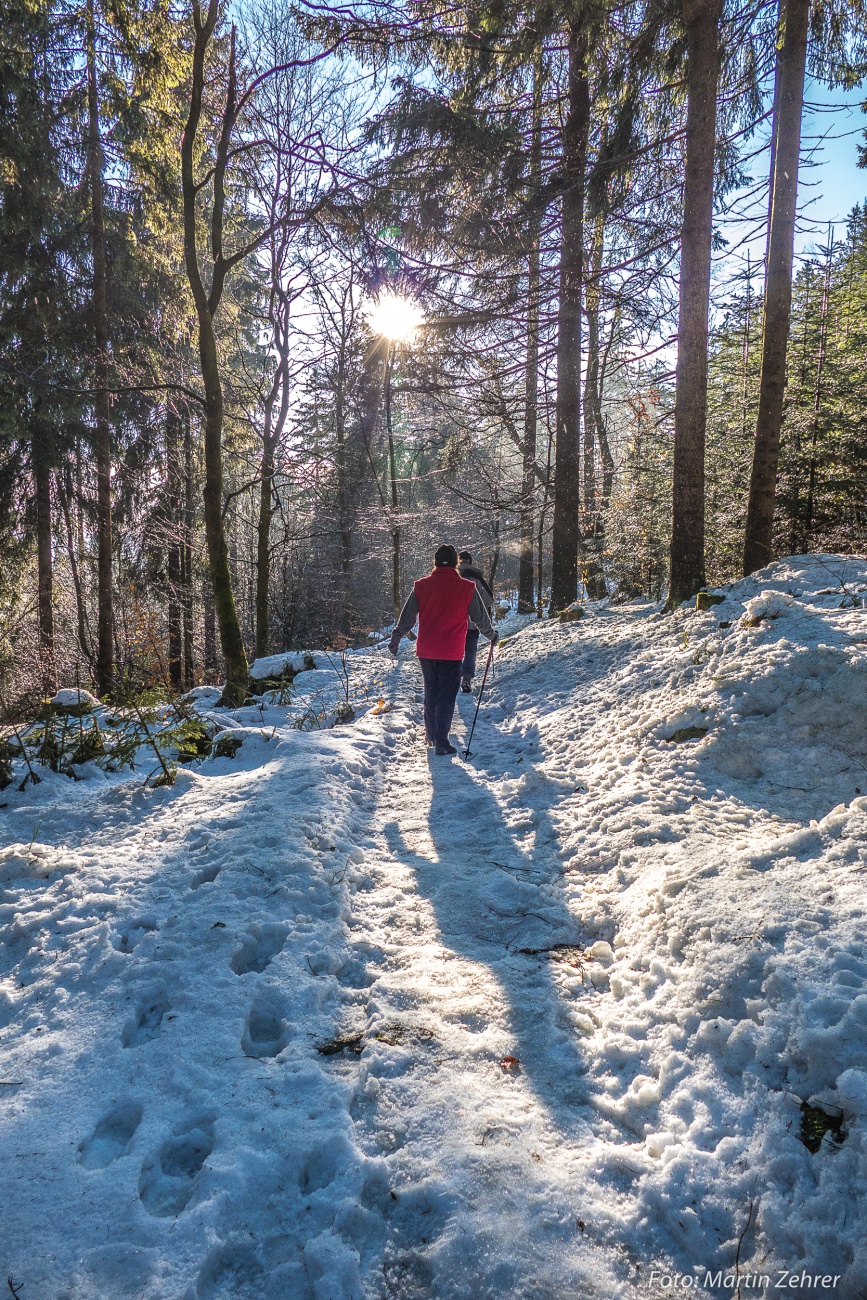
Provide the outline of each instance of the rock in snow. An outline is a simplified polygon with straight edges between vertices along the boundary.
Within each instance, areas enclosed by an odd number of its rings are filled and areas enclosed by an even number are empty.
[[[41,785],[6,788],[0,867],[1,1170],[5,1274],[41,1300],[138,1296],[143,1300],[348,1300],[366,1298],[651,1300],[682,1293],[732,1295],[724,1279],[760,1276],[837,1277],[835,1285],[786,1286],[786,1292],[857,1300],[867,1276],[867,943],[864,894],[867,830],[867,561],[801,555],[726,588],[722,604],[660,617],[652,605],[598,606],[580,628],[526,619],[503,646],[478,720],[471,763],[432,756],[420,735],[420,676],[411,652],[390,672],[375,651],[354,651],[347,660],[393,708],[335,730],[299,730],[299,715],[264,699],[230,714],[246,741],[235,757],[183,770],[173,788],[142,789],[140,772],[77,784],[48,771]],[[814,1154],[800,1139],[804,1104],[835,1118]],[[770,592],[783,596],[777,619],[748,612]],[[462,696],[454,733],[464,739],[476,702]]]
[[[51,704],[66,709],[81,709],[89,711],[100,706],[100,700],[88,690],[81,688],[60,688],[52,698]]]
[[[304,652],[289,652],[256,659],[250,668],[250,676],[255,680],[278,678],[287,672],[296,674],[316,668],[319,664],[327,662],[324,652],[302,651]]]

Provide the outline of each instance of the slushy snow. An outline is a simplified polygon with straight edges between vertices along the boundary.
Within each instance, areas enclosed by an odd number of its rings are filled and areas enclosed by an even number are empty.
[[[290,692],[229,713],[206,688],[192,694],[196,709],[243,736],[237,755],[182,768],[173,788],[143,788],[143,771],[59,777],[2,792],[0,870],[0,1153],[2,1266],[25,1300],[354,1300],[381,1298],[597,1300],[672,1296],[671,1276],[693,1277],[692,1294],[751,1296],[750,1275],[838,1276],[835,1300],[856,1300],[867,1291],[867,939],[864,916],[867,827],[867,561],[802,555],[723,589],[713,609],[666,614],[646,603],[591,605],[582,621],[562,625],[508,616],[468,761],[437,758],[423,747],[420,673],[408,647],[393,670],[380,649],[347,654],[359,718],[347,726],[298,729],[331,720],[345,683],[336,666],[304,671]],[[803,1102],[842,1119],[842,1142],[828,1132],[815,1155],[800,1140]],[[461,696],[454,734],[466,738],[476,699]]]

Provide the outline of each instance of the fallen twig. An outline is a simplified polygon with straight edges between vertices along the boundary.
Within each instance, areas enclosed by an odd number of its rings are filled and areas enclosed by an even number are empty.
[[[735,1264],[736,1300],[740,1300],[741,1294],[741,1287],[739,1279],[739,1265],[741,1249],[744,1239],[751,1224],[754,1210],[754,1201],[752,1198],[749,1203],[748,1216],[747,1221],[739,1237],[736,1254]]]

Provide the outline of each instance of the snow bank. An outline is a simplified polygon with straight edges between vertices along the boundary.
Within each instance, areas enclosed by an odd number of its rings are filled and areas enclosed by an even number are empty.
[[[819,554],[789,556],[731,584],[711,590],[745,606],[748,601],[777,595],[794,599],[816,609],[828,610],[861,607],[867,593],[864,557]],[[787,603],[783,599],[777,610]]]
[[[504,650],[500,684],[504,705],[544,760],[535,764],[540,776],[572,779],[572,793],[555,804],[536,786],[565,862],[573,913],[587,936],[601,932],[616,957],[595,986],[581,1026],[588,1037],[590,1106],[601,1116],[592,1161],[604,1171],[623,1151],[633,1172],[627,1200],[608,1203],[602,1184],[598,1207],[611,1232],[630,1235],[636,1255],[670,1260],[669,1271],[698,1276],[704,1263],[732,1268],[741,1233],[740,1273],[780,1270],[841,1275],[836,1294],[855,1297],[867,1273],[864,1201],[852,1193],[867,1178],[867,1127],[858,1106],[867,1058],[867,950],[864,934],[863,873],[867,864],[867,617],[859,594],[867,590],[867,562],[852,558],[813,556],[788,559],[725,589],[726,601],[701,614],[684,608],[672,618],[600,612],[600,628],[541,629]],[[837,1147],[829,1134],[815,1155],[800,1140],[802,1104],[825,1104],[848,1117],[844,1142]]]
[[[0,1149],[6,1271],[47,1300],[84,1296],[211,1297],[358,1295],[358,1279],[391,1203],[388,1171],[355,1145],[342,1071],[315,1050],[358,1018],[367,962],[362,936],[353,933],[350,891],[366,878],[361,849],[378,785],[358,760],[386,750],[381,739],[343,729],[302,734],[285,724],[279,728],[230,728],[244,743],[233,761],[218,759],[181,771],[173,788],[143,789],[140,775],[113,776],[98,789],[49,773],[42,784],[10,796],[3,812],[8,847],[0,852],[0,1026],[4,1049]]]

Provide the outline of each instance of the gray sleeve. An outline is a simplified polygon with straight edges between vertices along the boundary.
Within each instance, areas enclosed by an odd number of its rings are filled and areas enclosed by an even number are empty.
[[[494,629],[487,611],[478,591],[476,590],[469,608],[468,615],[470,620],[489,641],[494,635]]]
[[[407,599],[402,609],[397,623],[392,632],[389,643],[389,648],[396,651],[400,641],[413,627],[418,615],[418,602],[414,589]]]

